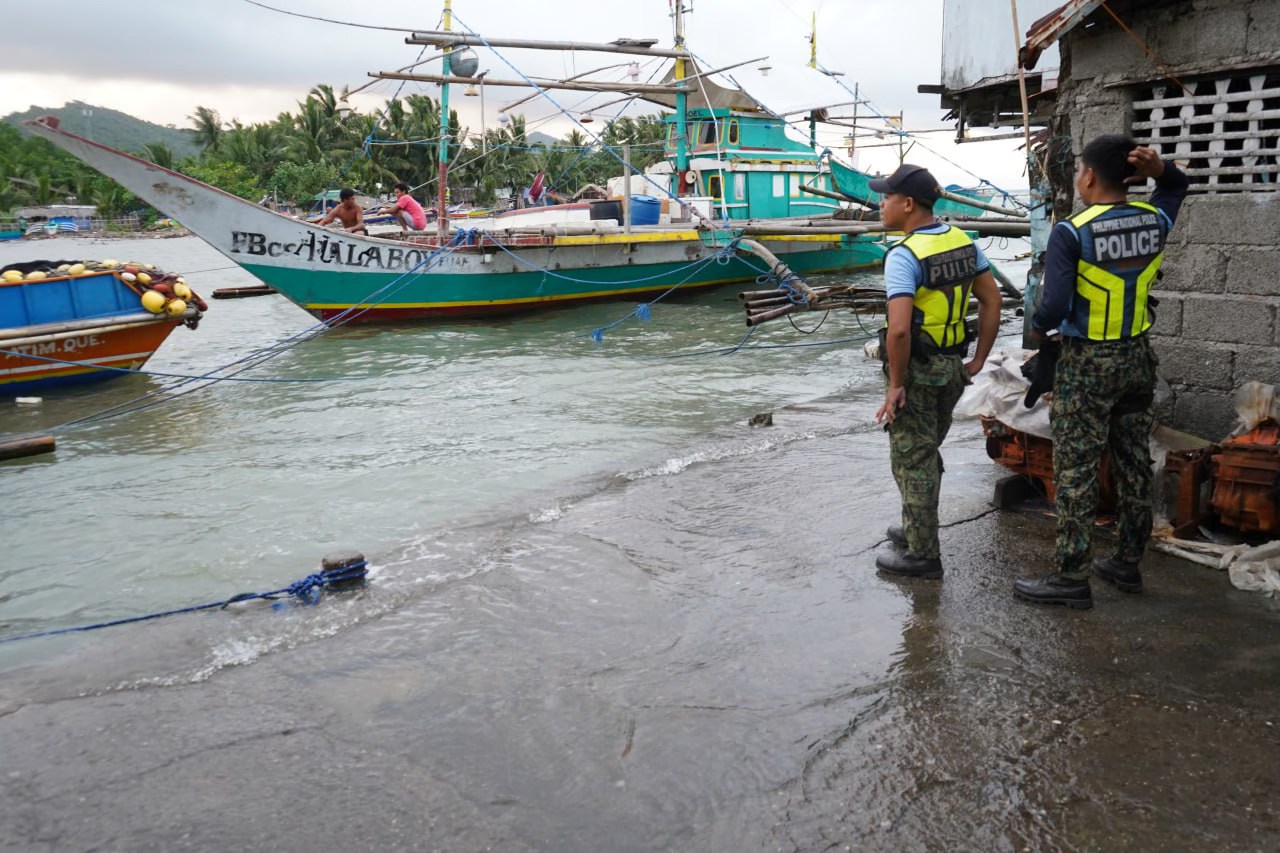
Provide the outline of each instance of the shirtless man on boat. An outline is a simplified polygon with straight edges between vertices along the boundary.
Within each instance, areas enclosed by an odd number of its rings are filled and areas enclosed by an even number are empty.
[[[368,236],[368,231],[364,224],[362,207],[355,200],[355,190],[348,188],[344,188],[339,193],[340,203],[315,224],[322,226],[327,225],[335,219],[340,221],[345,231],[352,233],[362,233]]]

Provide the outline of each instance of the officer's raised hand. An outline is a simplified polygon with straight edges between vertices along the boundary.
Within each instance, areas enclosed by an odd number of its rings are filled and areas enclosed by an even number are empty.
[[[1165,170],[1165,165],[1159,154],[1153,149],[1149,147],[1136,147],[1129,154],[1127,160],[1136,170],[1134,175],[1125,179],[1125,183],[1130,185],[1145,183],[1149,178],[1153,179],[1162,176]]]

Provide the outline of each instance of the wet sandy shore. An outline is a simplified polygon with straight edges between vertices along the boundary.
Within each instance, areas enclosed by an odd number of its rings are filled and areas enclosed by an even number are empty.
[[[1280,845],[1280,607],[1264,598],[1232,590],[1225,575],[1153,553],[1144,563],[1148,592],[1132,597],[1095,583],[1096,608],[1085,613],[1034,607],[1012,599],[1011,579],[1044,568],[1053,543],[1051,519],[988,509],[997,476],[972,425],[960,424],[946,453],[944,582],[895,582],[875,577],[870,560],[896,510],[881,434],[865,428],[774,449],[769,465],[750,456],[605,490],[551,523],[517,531],[493,550],[503,565],[334,637],[283,650],[200,683],[35,702],[0,688],[0,848],[17,850],[341,849],[524,850],[1274,849]],[[729,504],[722,526],[692,522]],[[805,498],[776,499],[800,477]],[[783,426],[808,416],[799,410],[776,415]]]

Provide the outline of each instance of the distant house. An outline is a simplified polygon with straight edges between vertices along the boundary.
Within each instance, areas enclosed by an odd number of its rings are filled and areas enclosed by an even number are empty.
[[[97,214],[97,208],[93,205],[54,204],[22,208],[17,211],[16,216],[23,230],[31,231],[41,225],[47,233],[55,233],[59,231],[87,231],[93,228],[93,219]]]
[[[1051,199],[1052,214],[1059,219],[1077,207],[1072,180],[1075,157],[1086,141],[1106,131],[1127,133],[1177,162],[1191,178],[1192,190],[1167,249],[1153,339],[1172,393],[1160,414],[1164,423],[1216,440],[1234,426],[1233,391],[1251,379],[1280,385],[1280,2],[1273,0],[1073,0],[1064,4],[1017,0],[1020,22],[1027,34],[1019,54],[1029,83],[1031,122],[1039,127],[1037,152],[1045,172],[1033,178]],[[1023,121],[1012,49],[1011,9],[1007,0],[946,0],[945,27],[984,13],[990,30],[986,53],[978,40],[965,41],[968,54],[952,51],[952,67],[944,68],[942,85],[921,87],[939,93],[955,119],[972,125],[1017,126]],[[998,69],[975,80],[974,69]],[[999,25],[1010,38],[1000,43]]]
[[[337,206],[340,202],[341,189],[333,188],[315,194],[312,198],[311,212],[327,212]],[[355,197],[355,202],[366,209],[376,203],[376,199],[357,193]]]
[[[30,222],[55,221],[87,221],[96,215],[97,208],[93,205],[78,205],[57,204],[27,207],[19,209],[16,215]]]

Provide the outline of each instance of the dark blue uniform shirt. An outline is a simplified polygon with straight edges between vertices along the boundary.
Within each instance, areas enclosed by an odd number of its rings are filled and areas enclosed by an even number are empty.
[[[1052,229],[1047,248],[1045,273],[1032,320],[1033,329],[1042,333],[1062,327],[1069,316],[1075,292],[1078,266],[1081,256],[1081,248],[1075,228],[1068,222],[1062,221]],[[1171,228],[1189,187],[1189,179],[1169,161],[1165,160],[1165,171],[1156,181],[1156,188],[1147,201],[1162,212]],[[1083,336],[1079,330],[1063,328],[1064,335]]]

